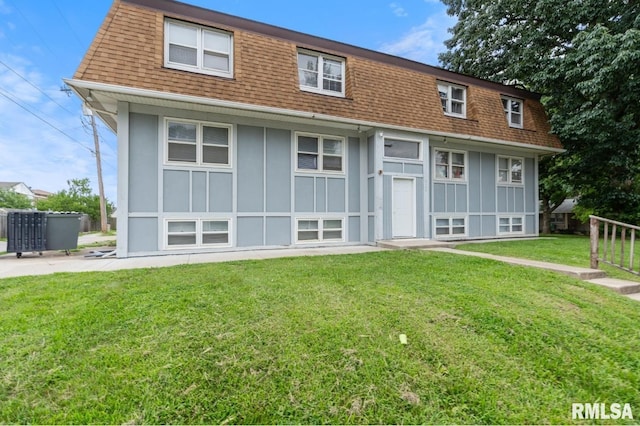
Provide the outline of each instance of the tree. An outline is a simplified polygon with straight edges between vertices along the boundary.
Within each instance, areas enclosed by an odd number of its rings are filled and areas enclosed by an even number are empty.
[[[18,193],[11,189],[0,189],[0,208],[21,209],[30,209],[33,207],[30,199],[26,195]]]
[[[448,13],[459,18],[452,31],[452,38],[446,42],[449,51],[440,56],[441,63],[448,69],[496,81],[517,84],[544,95],[542,99],[549,114],[553,132],[559,136],[572,161],[567,166],[567,176],[578,195],[581,208],[603,216],[636,222],[640,219],[640,102],[640,79],[638,72],[640,61],[640,3],[635,0],[586,0],[562,2],[554,0],[442,0],[448,7]]]
[[[566,174],[570,158],[563,154],[557,154],[559,155],[543,157],[539,163],[539,175],[540,173],[539,186],[540,200],[542,207],[543,218],[542,223],[542,234],[549,234],[551,230],[550,224],[552,211],[559,206],[566,198],[572,194],[572,189],[568,182]]]
[[[100,197],[92,193],[90,186],[90,181],[87,177],[82,179],[73,179],[66,182],[69,186],[68,190],[62,190],[55,194],[50,196],[45,200],[39,201],[37,206],[38,210],[65,211],[69,211],[85,213],[89,215],[93,221],[100,221]],[[107,201],[106,206],[107,214],[110,214],[113,209],[113,205]]]

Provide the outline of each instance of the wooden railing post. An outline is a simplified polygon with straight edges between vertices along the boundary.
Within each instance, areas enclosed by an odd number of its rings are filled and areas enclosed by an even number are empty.
[[[599,222],[597,218],[591,216],[590,221],[590,246],[591,250],[590,257],[590,267],[593,269],[598,269],[598,255],[599,233]]]

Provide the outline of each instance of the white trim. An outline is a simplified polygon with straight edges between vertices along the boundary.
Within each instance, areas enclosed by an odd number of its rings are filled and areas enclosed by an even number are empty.
[[[497,186],[502,186],[525,187],[525,158],[516,156],[500,155],[496,155],[496,180]],[[521,163],[521,180],[518,182],[512,182],[512,160],[519,160]],[[500,159],[507,159],[508,163],[507,176],[508,177],[507,181],[500,181]]]
[[[294,134],[295,143],[294,148],[294,169],[296,173],[315,174],[346,175],[347,161],[347,138],[342,136],[338,136],[299,131],[295,131]],[[298,140],[300,136],[314,138],[318,138],[318,152],[314,153],[302,151],[303,154],[307,153],[310,155],[317,155],[317,169],[306,169],[298,167],[298,155],[300,152],[298,149]],[[339,157],[341,158],[341,170],[324,170],[324,157],[325,155],[323,151],[325,139],[341,140],[342,144],[342,153]],[[338,155],[329,154],[328,157],[338,157]]]
[[[392,176],[391,195],[391,216],[392,231],[391,229],[392,238],[415,238],[417,235],[417,184],[415,177],[399,176]],[[412,221],[412,227],[410,235],[396,235],[394,227],[394,217],[395,195],[395,182],[398,180],[402,180],[411,181],[412,185],[412,204],[413,208]]]
[[[233,221],[229,216],[222,217],[200,216],[197,217],[172,215],[164,217],[163,222],[163,230],[162,234],[163,244],[163,250],[177,250],[222,247],[232,247],[232,241],[233,229],[232,225]],[[175,245],[169,245],[169,232],[168,227],[170,222],[192,222],[196,225],[194,229],[195,243],[193,244]],[[227,222],[228,226],[227,231],[227,243],[213,244],[209,244],[203,243],[203,238],[204,234],[203,227],[203,222],[211,222],[209,221],[220,222]]]
[[[440,87],[447,87],[446,110],[443,110],[444,115],[453,117],[458,118],[466,118],[467,104],[467,87],[459,84],[452,83],[445,81],[437,80],[438,99],[443,100],[440,96]],[[461,100],[452,98],[452,89],[457,89],[462,90],[463,94],[463,99]],[[458,113],[452,112],[452,103],[462,103],[462,113]]]
[[[301,48],[298,48],[296,57],[297,67],[297,76],[300,90],[309,92],[345,98],[346,78],[346,59],[341,57],[336,56]],[[305,69],[300,68],[299,56],[301,54],[318,58],[317,83],[316,87],[301,84],[303,83],[300,80],[300,71]],[[341,66],[341,75],[340,77],[341,91],[336,91],[323,88],[324,84],[324,77],[323,73],[324,67],[324,61],[328,59],[335,62],[340,62]]]
[[[524,100],[504,95],[502,95],[501,98],[502,101],[507,101],[507,107],[505,108],[503,107],[504,112],[505,112],[508,125],[513,128],[522,129],[524,124]],[[513,112],[511,106],[511,102],[516,102],[520,104],[520,113],[519,111],[520,119],[520,123],[518,124],[512,121]]]
[[[169,68],[222,77],[229,78],[233,78],[234,72],[233,59],[234,43],[233,33],[215,28],[192,23],[165,18],[164,27],[164,67]],[[179,27],[189,27],[196,30],[196,46],[187,46],[192,49],[196,48],[196,61],[197,65],[193,66],[183,63],[170,61],[170,52],[169,27],[172,25]],[[205,31],[221,34],[228,37],[228,46],[229,52],[213,52],[228,57],[229,65],[229,71],[225,71],[204,67],[204,35]]]
[[[128,257],[129,209],[129,150],[129,122],[130,118],[129,109],[129,102],[118,101],[118,109],[117,122],[121,131],[117,133],[117,156],[118,160],[117,175],[117,204],[118,208],[116,213],[119,231],[116,235],[116,256],[120,258]]]
[[[444,182],[463,183],[468,182],[469,166],[468,155],[468,151],[444,148],[437,146],[433,147],[432,159],[432,163],[433,181]],[[461,178],[457,178],[453,177],[453,170],[452,155],[449,155],[448,164],[448,169],[447,169],[449,176],[445,178],[437,176],[436,151],[445,152],[452,154],[462,154],[464,157],[463,163],[464,172],[464,176]]]
[[[320,216],[316,214],[311,216],[293,216],[294,228],[294,243],[302,245],[306,244],[329,243],[342,243],[346,241],[346,221],[347,223],[349,218],[332,216]],[[300,230],[299,225],[299,221],[317,221],[318,225],[317,229],[315,230],[318,234],[318,238],[309,240],[300,240],[298,234]],[[333,238],[329,239],[324,238],[324,221],[340,221],[342,227],[338,228],[327,228],[330,230],[340,230],[342,238],[338,239]],[[308,231],[314,231],[313,229]]]
[[[526,223],[525,215],[516,215],[496,215],[496,235],[520,235],[525,233],[525,227]],[[508,222],[509,231],[500,231],[500,225],[501,227],[500,220],[503,219],[508,219],[509,223]],[[513,219],[520,219],[522,223],[518,224],[522,227],[520,231],[513,231],[513,227],[518,225],[513,223]]]
[[[432,230],[434,239],[453,239],[464,238],[468,237],[469,231],[469,225],[468,214],[439,214],[437,215],[433,215],[433,226]],[[446,234],[437,235],[437,220],[442,220],[445,219],[449,221],[448,227],[450,233]],[[464,234],[455,234],[452,232],[454,227],[452,221],[458,219],[464,219]]]
[[[62,79],[66,84],[70,86],[80,98],[85,99],[76,89],[83,89],[110,92],[123,95],[147,97],[178,102],[195,103],[207,106],[289,116],[297,118],[338,123],[352,126],[354,130],[369,130],[362,127],[380,128],[452,138],[464,141],[474,141],[538,151],[542,153],[564,153],[564,149],[536,145],[458,133],[446,132],[423,128],[414,128],[364,120],[359,120],[323,114],[281,108],[262,106],[252,104],[208,98],[197,96],[185,95],[138,88],[73,79]]]
[[[413,162],[418,163],[423,161],[424,156],[423,141],[419,139],[414,139],[398,137],[386,136],[383,139],[383,151],[384,159],[393,160],[399,160],[403,162]],[[388,156],[384,155],[384,149],[387,140],[391,140],[401,142],[415,143],[418,144],[418,159],[404,157],[400,157]]]
[[[163,130],[162,134],[163,142],[163,165],[168,166],[211,168],[229,169],[233,168],[233,128],[233,124],[176,118],[165,116],[163,122]],[[196,125],[196,139],[195,143],[196,149],[196,157],[195,162],[171,160],[169,158],[169,143],[168,126],[169,122],[180,123],[186,123]],[[227,163],[208,163],[203,161],[203,149],[205,145],[203,138],[203,127],[209,127],[224,128],[228,129],[228,145]],[[222,145],[213,145],[207,144],[207,146],[216,146],[225,147]],[[191,143],[183,143],[186,145],[194,145]],[[179,144],[180,142],[171,142]]]

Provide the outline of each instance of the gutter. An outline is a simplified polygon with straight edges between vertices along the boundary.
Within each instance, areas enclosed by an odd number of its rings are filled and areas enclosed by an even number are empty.
[[[291,116],[304,119],[323,121],[329,123],[339,123],[349,125],[358,130],[369,130],[361,127],[382,128],[406,132],[421,133],[431,135],[456,139],[464,141],[474,141],[538,151],[542,154],[552,154],[566,152],[561,148],[555,148],[470,135],[407,127],[377,122],[352,119],[348,118],[282,108],[272,107],[187,95],[178,94],[138,88],[73,79],[62,79],[65,83],[73,89],[76,94],[86,103],[86,100],[77,89],[93,90],[125,95],[142,97],[179,102],[187,102],[221,108],[233,109],[278,115]]]

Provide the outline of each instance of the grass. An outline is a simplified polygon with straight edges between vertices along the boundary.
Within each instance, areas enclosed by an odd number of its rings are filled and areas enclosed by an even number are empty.
[[[489,260],[431,252],[379,252],[358,255],[290,258],[99,273],[61,274],[0,280],[0,423],[120,423],[186,424],[221,423],[347,423],[471,423],[512,424],[571,423],[572,402],[630,403],[637,418],[640,412],[640,304],[596,286],[554,273],[506,265]],[[408,345],[399,344],[399,334],[408,335]]]
[[[472,243],[457,245],[457,249],[477,252],[481,252],[504,256],[509,256],[581,267],[590,268],[590,240],[588,236],[565,235],[556,235],[533,240],[522,240],[502,241],[487,243]],[[599,268],[606,272],[609,277],[635,281],[640,281],[640,277],[612,266],[600,262]],[[640,248],[637,243],[636,248],[635,264],[637,269],[637,261],[640,257]],[[620,246],[619,240],[616,245],[618,251]],[[628,253],[629,243],[627,242],[626,249]],[[619,250],[615,255],[619,259]],[[602,240],[600,244],[600,251],[603,245]],[[625,258],[628,262],[628,254]]]

